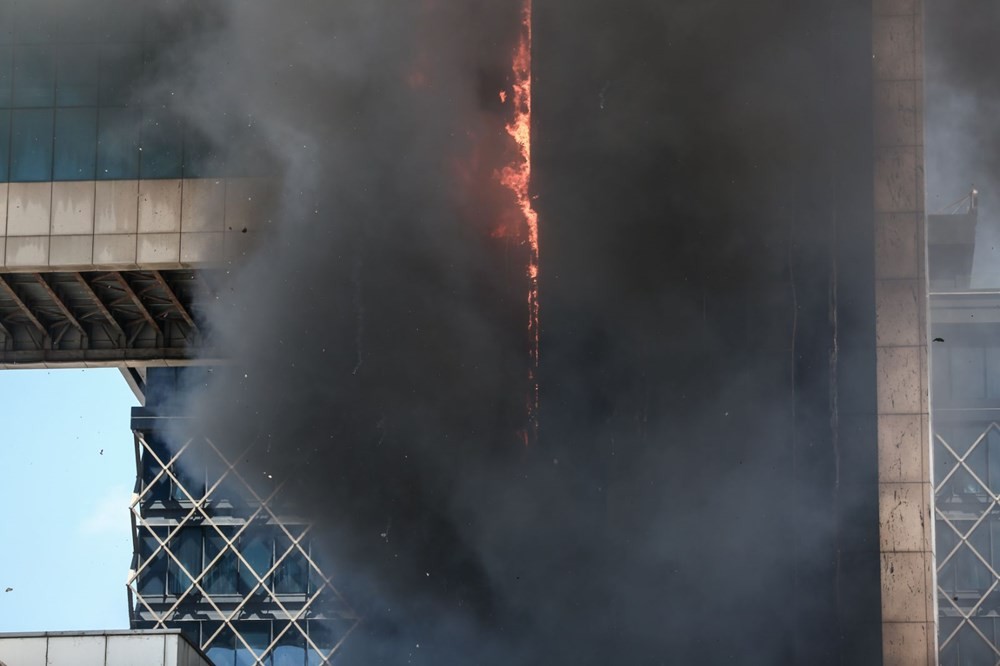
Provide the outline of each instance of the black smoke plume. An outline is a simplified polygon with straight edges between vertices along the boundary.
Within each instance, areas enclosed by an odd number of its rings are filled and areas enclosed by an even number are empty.
[[[1000,107],[1000,82],[993,66],[1000,57],[1000,47],[995,39],[995,28],[1000,20],[1000,9],[993,3],[976,0],[960,0],[956,2],[932,1],[926,2],[926,111],[927,207],[929,213],[967,212],[964,208],[951,206],[975,188],[979,191],[979,225],[972,287],[994,287],[1000,283],[1000,227],[998,223],[998,183],[1000,179],[1000,128],[996,120]]]
[[[495,238],[512,205],[491,176],[511,155],[503,127],[508,111],[498,102],[520,26],[518,2],[237,0],[163,8],[164,25],[176,35],[155,86],[183,94],[182,114],[236,163],[265,162],[279,185],[257,252],[232,266],[210,320],[215,341],[235,362],[190,394],[196,427],[278,482],[321,528],[347,594],[367,619],[345,646],[343,664],[877,664],[880,654],[874,419],[874,307],[872,302],[871,7],[863,2],[619,2],[535,0],[534,191],[542,225],[542,405],[539,440],[524,448],[527,353],[522,249],[515,238]],[[252,129],[253,141],[234,140],[233,127]]]

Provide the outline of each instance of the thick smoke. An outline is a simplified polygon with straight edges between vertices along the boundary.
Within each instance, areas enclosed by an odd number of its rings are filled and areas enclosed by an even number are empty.
[[[256,254],[232,265],[210,320],[216,343],[236,360],[191,394],[196,428],[237,453],[264,478],[292,479],[285,489],[320,526],[346,594],[367,618],[345,647],[344,663],[510,664],[861,663],[879,653],[872,419],[839,417],[872,410],[871,195],[870,8],[863,3],[535,2],[535,190],[542,219],[542,410],[539,442],[522,445],[527,366],[522,251],[515,239],[494,238],[513,205],[491,176],[512,155],[503,128],[507,111],[499,102],[518,28],[518,2],[233,1],[163,13],[181,37],[156,85],[183,93],[185,117],[241,163],[262,159],[277,173],[278,191]],[[840,336],[854,382],[841,403],[831,352]],[[252,128],[254,150],[232,140],[233,124]]]
[[[1000,283],[1000,197],[997,184],[1000,180],[1000,165],[997,148],[1000,143],[1000,128],[996,120],[1000,111],[1000,81],[996,74],[995,64],[1000,58],[1000,48],[995,37],[1000,11],[996,4],[979,0],[960,0],[956,2],[936,0],[927,3],[926,87],[927,207],[929,213],[958,212],[948,206],[964,196],[975,186],[980,192],[980,212],[973,280],[973,287],[995,287]]]

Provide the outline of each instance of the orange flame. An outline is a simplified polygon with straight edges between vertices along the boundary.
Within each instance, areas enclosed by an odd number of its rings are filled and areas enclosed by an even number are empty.
[[[529,375],[528,420],[532,440],[537,436],[538,423],[539,395],[537,372],[539,361],[539,322],[540,312],[538,288],[539,266],[539,247],[538,216],[531,203],[530,192],[531,170],[531,100],[532,72],[532,0],[522,0],[520,37],[513,55],[511,97],[513,117],[506,127],[507,132],[517,145],[519,154],[513,163],[503,168],[500,174],[500,182],[514,194],[519,209],[525,223],[529,254],[527,272],[529,282],[527,300],[529,314],[528,327],[530,364]],[[501,102],[505,103],[508,95],[501,93]]]

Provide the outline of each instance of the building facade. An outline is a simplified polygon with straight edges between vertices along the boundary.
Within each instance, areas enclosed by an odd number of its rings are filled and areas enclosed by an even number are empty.
[[[207,375],[202,369],[150,368],[147,375],[145,406],[133,410],[132,426],[136,445],[137,481],[131,507],[136,552],[128,584],[133,628],[179,628],[195,644],[200,646],[217,666],[238,664],[311,665],[328,663],[359,622],[359,616],[337,589],[305,519],[294,514],[280,495],[283,483],[270,479],[261,484],[255,473],[204,437],[178,438],[172,424],[184,416],[170,411],[175,397],[196,374]]]
[[[717,641],[693,645],[689,635],[663,635],[671,654],[694,660],[733,657],[751,635],[793,663],[933,664],[937,655],[927,405],[926,275],[923,248],[921,4],[894,0],[839,3],[821,20],[795,15],[801,29],[789,36],[803,55],[798,77],[770,77],[711,29],[704,50],[723,59],[711,64],[664,61],[647,67],[657,72],[643,89],[635,80],[617,83],[618,69],[595,81],[577,57],[593,47],[585,12],[558,22],[564,33],[542,20],[537,35],[539,80],[557,81],[571,93],[538,106],[547,138],[536,153],[548,282],[542,305],[563,358],[544,355],[542,436],[558,427],[574,443],[563,463],[596,469],[595,525],[612,524],[609,541],[642,514],[642,503],[670,505],[675,516],[697,515],[709,526],[697,551],[676,555],[705,575],[697,589],[638,582],[649,606],[618,595],[585,598],[625,628],[703,606],[711,583],[733,597],[700,621],[729,629],[716,631]],[[175,366],[211,363],[226,354],[213,349],[202,328],[197,283],[227,261],[238,261],[260,228],[264,207],[254,160],[237,160],[183,123],[172,90],[155,84],[184,25],[164,23],[148,2],[88,2],[86,12],[48,11],[35,2],[0,2],[0,333],[5,367],[123,366],[146,405],[134,412],[137,480],[131,506],[136,551],[129,577],[131,621],[136,628],[179,628],[217,664],[320,664],[334,660],[362,613],[339,590],[306,522],[280,498],[280,486],[249,479],[208,438],[177,436],[182,415],[171,399],[199,370]],[[736,169],[709,188],[692,176],[701,156],[747,142],[747,154],[768,154],[769,144],[755,145],[753,126],[729,128],[728,144],[694,147],[666,173],[663,158],[615,95],[630,84],[637,99],[676,111],[694,136],[720,137],[718,124],[709,121],[717,101],[675,91],[688,89],[687,66],[704,66],[703,79],[730,90],[732,71],[745,66],[772,88],[747,103],[772,96],[796,101],[788,116],[803,144],[790,146],[796,187],[789,187],[788,172],[767,164],[764,177]],[[957,562],[976,567],[980,531],[953,530],[959,554],[947,562],[938,556],[942,589],[954,590],[952,611],[942,605],[942,651],[980,648],[989,628],[988,603],[997,583],[978,573],[958,573]],[[640,460],[651,445],[646,433],[718,404],[735,374],[747,379],[737,407],[711,420],[712,428],[678,438],[671,464],[648,471],[655,497],[615,476],[630,460]],[[705,488],[718,488],[719,470],[742,456],[774,462],[767,484],[715,496],[704,513]],[[607,242],[588,247],[580,235],[580,191],[589,193],[587,214],[614,221],[634,212],[629,235],[609,223]],[[781,550],[791,563],[761,592],[747,589],[745,571],[770,564],[790,533],[819,535],[807,548],[796,539]],[[600,23],[608,32],[609,51],[626,57],[642,30],[614,6]],[[747,48],[771,49],[775,22],[744,21]],[[635,210],[626,208],[669,181],[702,204],[696,212],[677,202],[675,192],[645,199]],[[781,194],[751,206],[735,184]],[[252,144],[243,122],[233,122],[231,144]],[[733,257],[769,257],[741,274]],[[567,169],[565,154],[593,167],[586,174]],[[617,317],[625,293],[639,316]],[[748,504],[770,507],[767,516],[745,513]],[[838,34],[829,46],[817,46],[816,34]],[[578,378],[586,390],[560,384],[564,375]],[[582,300],[571,285],[597,285]],[[743,540],[741,528],[751,521],[760,530]],[[634,642],[625,629],[616,636],[621,648]],[[941,431],[949,444],[968,436]],[[636,164],[652,165],[634,182]]]
[[[1000,658],[1000,515],[996,504],[1000,491],[1000,319],[1000,293],[995,289],[970,287],[977,218],[974,192],[961,214],[929,216],[928,224],[931,331],[933,342],[931,368],[937,588],[940,658],[942,666],[965,664],[995,664]]]

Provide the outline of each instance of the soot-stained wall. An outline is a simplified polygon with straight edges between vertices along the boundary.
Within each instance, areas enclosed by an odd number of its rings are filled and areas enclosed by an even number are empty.
[[[234,361],[185,393],[191,426],[237,456],[266,487],[273,477],[308,516],[336,562],[340,589],[365,619],[340,653],[344,664],[870,664],[881,660],[875,372],[872,7],[865,2],[541,1],[534,2],[534,200],[541,226],[541,409],[538,441],[522,445],[528,363],[522,250],[514,239],[493,237],[508,202],[491,174],[503,164],[505,108],[498,103],[518,31],[516,3],[300,3],[298,13],[242,0],[218,3],[218,20],[179,49],[174,83],[191,91],[190,118],[212,137],[217,107],[252,116],[284,177],[270,219],[268,250],[237,264],[206,315],[206,327]]]
[[[573,12],[540,0],[536,6],[535,189],[542,222],[542,448],[579,472],[593,511],[594,538],[607,541],[610,578],[602,594],[580,600],[605,621],[609,663],[881,663],[875,434],[871,59],[871,5],[866,3],[682,3],[642,7],[590,3]]]

